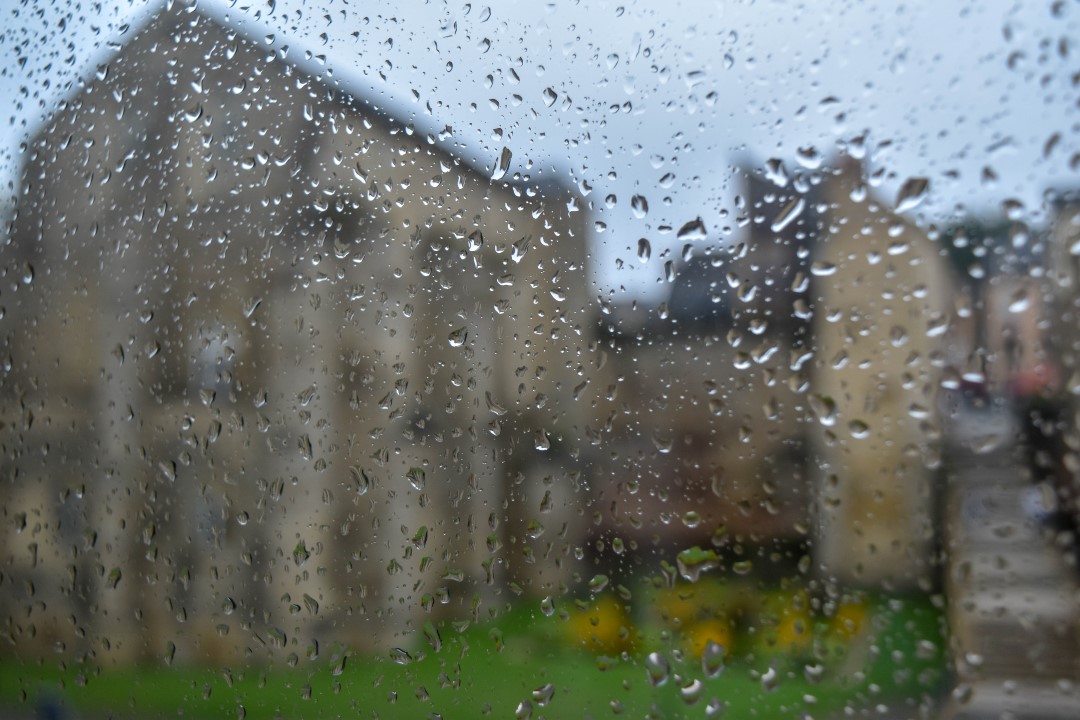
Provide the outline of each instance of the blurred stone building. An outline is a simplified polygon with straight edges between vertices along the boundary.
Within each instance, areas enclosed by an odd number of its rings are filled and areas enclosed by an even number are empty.
[[[286,48],[259,43],[190,7],[177,7],[154,18],[69,96],[28,146],[22,188],[10,232],[2,301],[4,513],[0,552],[4,636],[22,648],[62,647],[115,660],[312,656],[328,638],[365,647],[403,646],[428,613],[449,605],[459,617],[478,612],[511,580],[542,593],[568,576],[556,567],[573,542],[559,513],[574,510],[580,481],[567,461],[588,407],[579,387],[587,375],[590,336],[581,323],[587,283],[584,213],[572,214],[566,193],[548,174],[519,174],[508,150],[493,172],[464,162],[450,128],[434,138],[357,99],[314,60],[295,65]]]
[[[817,555],[824,573],[854,583],[907,587],[931,580],[934,500],[930,474],[940,463],[942,429],[937,399],[945,364],[942,352],[950,321],[950,281],[946,259],[925,232],[896,213],[868,187],[862,164],[849,159],[823,184],[822,199],[827,209],[811,272],[815,279],[811,293],[815,357],[808,398],[814,416],[813,453],[818,490]]]
[[[769,161],[765,172],[747,167],[734,244],[702,249],[687,245],[692,257],[677,268],[669,299],[657,309],[615,307],[601,322],[613,352],[608,367],[612,407],[606,421],[615,450],[597,468],[613,491],[614,536],[676,547],[705,543],[731,549],[767,574],[774,565],[786,573],[807,550],[824,576],[853,584],[907,586],[926,577],[933,545],[930,469],[936,466],[940,432],[936,396],[943,364],[939,346],[949,320],[945,260],[924,233],[898,215],[868,191],[860,162],[842,157],[835,166],[790,175],[779,161]]]
[[[719,544],[742,543],[804,542],[808,538],[811,497],[805,475],[805,428],[803,406],[792,402],[792,387],[806,381],[809,316],[805,304],[795,307],[808,282],[810,242],[816,237],[805,230],[817,218],[811,202],[816,189],[807,196],[796,220],[773,230],[774,218],[792,199],[771,183],[746,170],[745,215],[747,230],[736,245],[687,246],[689,258],[675,269],[669,298],[657,308],[616,306],[600,323],[612,351],[608,362],[610,414],[602,423],[611,434],[610,450],[596,475],[610,479],[600,487],[615,488],[612,504],[616,523],[611,535],[671,549],[710,540]]]

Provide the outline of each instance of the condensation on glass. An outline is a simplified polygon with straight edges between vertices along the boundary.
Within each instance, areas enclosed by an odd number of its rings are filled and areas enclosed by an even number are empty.
[[[0,248],[0,705],[17,716],[458,717],[1073,717],[1080,711],[1077,543],[1077,378],[1080,230],[1072,6],[899,8],[892,28],[870,8],[804,7],[802,31],[789,12],[719,6],[709,13],[631,6],[500,8],[466,4],[389,14],[342,4],[234,7],[172,3],[157,9],[5,10],[15,30],[0,36],[16,103],[7,133],[5,230]],[[69,26],[71,77],[35,55],[35,47],[59,47]],[[1037,97],[1042,117],[1024,120],[1013,105]]]

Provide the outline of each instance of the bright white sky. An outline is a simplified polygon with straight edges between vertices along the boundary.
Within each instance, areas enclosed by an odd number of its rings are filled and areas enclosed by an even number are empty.
[[[970,212],[999,213],[1002,200],[1017,198],[1036,224],[1044,217],[1046,190],[1080,186],[1078,91],[1069,77],[1080,65],[1080,6],[1072,2],[980,0],[974,3],[912,0],[899,7],[880,2],[759,2],[600,1],[403,3],[332,0],[224,3],[216,0],[201,7],[298,59],[310,51],[344,85],[425,130],[451,126],[464,156],[489,167],[504,146],[513,152],[512,172],[553,173],[576,185],[604,231],[594,236],[593,259],[597,292],[653,297],[660,291],[664,248],[675,247],[673,229],[700,215],[716,243],[727,237],[741,178],[732,169],[740,160],[759,170],[766,158],[780,158],[794,171],[799,148],[812,147],[827,158],[843,143],[866,133],[870,165],[887,173],[881,192],[890,203],[903,180],[914,175],[930,178],[930,196],[913,214],[925,223]],[[107,42],[121,42],[160,2],[58,3],[50,7],[0,0],[0,90],[9,100],[0,120],[0,183],[10,199],[22,142],[60,97],[110,54]],[[655,252],[648,263],[638,263],[634,250],[640,237],[650,238]],[[634,193],[648,198],[649,214],[640,219],[629,208]]]

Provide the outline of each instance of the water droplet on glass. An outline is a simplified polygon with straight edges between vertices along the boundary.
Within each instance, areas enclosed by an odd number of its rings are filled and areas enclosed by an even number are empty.
[[[362,496],[366,494],[370,488],[371,484],[370,478],[366,472],[352,465],[349,469],[349,474],[354,488],[358,495]]]
[[[680,574],[687,580],[691,582],[697,582],[700,577],[701,573],[717,568],[719,564],[719,557],[713,550],[705,550],[697,546],[679,552],[677,558],[677,564]]]
[[[552,699],[555,693],[555,685],[548,683],[532,691],[532,699],[541,707],[546,706]]]
[[[642,219],[646,217],[649,209],[647,199],[643,196],[639,194],[634,194],[631,199],[631,208],[635,218]]]
[[[412,656],[405,650],[401,648],[393,648],[390,652],[390,657],[392,661],[399,665],[409,665],[413,660]]]
[[[726,651],[725,647],[709,639],[702,653],[701,661],[702,671],[706,678],[712,679],[721,674],[725,668]]]
[[[778,687],[779,681],[779,675],[775,667],[771,667],[761,675],[761,684],[763,689],[767,692],[772,692]]]
[[[700,679],[695,678],[680,687],[680,696],[684,703],[688,705],[693,705],[700,701],[705,687]]]
[[[604,590],[609,583],[609,579],[607,575],[599,574],[590,579],[588,586],[590,591],[594,593],[598,593]]]
[[[416,490],[421,492],[424,490],[426,483],[426,475],[424,469],[419,467],[413,467],[406,473],[406,477],[410,485]]]
[[[510,166],[512,158],[512,153],[510,149],[504,147],[494,165],[491,174],[491,180],[496,181],[501,180],[506,174]]]
[[[553,600],[550,596],[545,596],[542,600],[540,605],[542,614],[547,617],[551,617],[555,611],[555,604]]]
[[[549,87],[543,90],[543,99],[545,106],[550,108],[556,101],[558,97],[557,93],[553,89]]]
[[[796,221],[805,209],[805,200],[801,197],[795,199],[784,208],[777,216],[770,227],[770,231],[778,233],[781,232],[792,223]]]
[[[836,271],[836,265],[830,262],[824,261],[816,261],[811,264],[810,270],[812,274],[819,277],[824,277],[833,275]]]
[[[963,682],[955,687],[952,693],[954,699],[961,705],[969,703],[974,696],[974,692],[972,686]]]
[[[550,440],[544,430],[537,430],[534,436],[534,445],[537,450],[542,451],[548,451],[551,447]]]
[[[651,257],[651,244],[647,239],[642,238],[638,240],[637,249],[637,257],[640,263],[644,264],[648,262]]]
[[[982,455],[990,454],[997,450],[1004,442],[1007,436],[1003,433],[995,432],[984,432],[976,434],[967,441],[970,448],[975,454]]]
[[[809,401],[811,408],[821,424],[827,427],[833,426],[836,421],[836,405],[834,400],[830,397],[819,395],[811,395]]]
[[[1007,218],[1013,221],[1019,221],[1023,219],[1024,209],[1024,204],[1020,200],[1013,198],[1009,198],[1002,201],[1001,206]]]
[[[463,327],[451,332],[448,336],[448,342],[451,347],[460,347],[464,345],[467,340],[467,330]]]
[[[915,177],[905,181],[898,193],[896,201],[896,208],[897,212],[903,212],[917,207],[925,198],[929,189],[929,182],[927,178]]]
[[[293,554],[294,563],[298,566],[302,566],[310,557],[311,553],[307,548],[305,542],[302,540],[294,547]]]
[[[1012,294],[1009,300],[1008,311],[1015,314],[1024,312],[1031,306],[1029,291],[1025,288],[1021,288]]]
[[[702,70],[694,70],[686,73],[685,80],[687,87],[692,89],[706,80],[707,76],[706,72]]]
[[[255,311],[259,308],[262,303],[262,297],[257,297],[249,300],[244,310],[244,317],[250,319],[254,315]]]
[[[781,188],[786,187],[790,181],[789,177],[782,161],[773,157],[767,161],[765,165],[765,178],[771,183]]]
[[[699,217],[684,224],[679,230],[676,237],[681,241],[695,241],[704,240],[707,236],[707,231],[702,219]]]
[[[811,146],[797,148],[796,155],[796,161],[803,167],[810,170],[817,170],[821,165],[823,161],[823,156],[815,147]]]
[[[511,250],[511,258],[516,263],[520,261],[530,249],[532,240],[532,236],[526,236],[513,243]]]
[[[849,422],[848,427],[850,433],[853,438],[860,439],[864,439],[870,435],[870,428],[864,421],[856,419]]]
[[[429,621],[424,624],[423,629],[424,637],[435,652],[437,653],[441,650],[442,644],[441,636],[436,627]]]
[[[648,679],[651,685],[655,687],[659,687],[663,685],[668,681],[670,673],[670,667],[667,659],[661,654],[657,652],[652,652],[645,658],[645,667]]]

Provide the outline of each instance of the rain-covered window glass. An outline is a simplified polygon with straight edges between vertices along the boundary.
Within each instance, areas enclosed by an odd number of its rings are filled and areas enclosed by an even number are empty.
[[[679,2],[411,3],[114,1],[0,6],[0,220],[0,712],[4,717],[711,718],[1080,718],[1080,148],[1077,63],[1080,7],[1066,0],[881,3]]]

